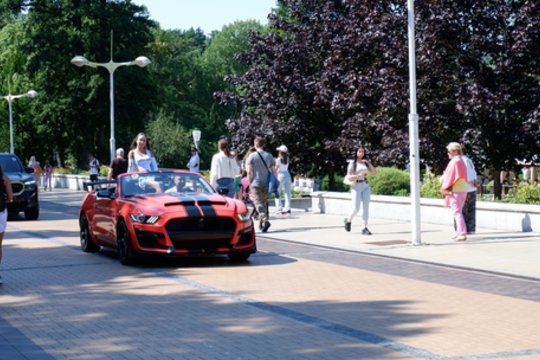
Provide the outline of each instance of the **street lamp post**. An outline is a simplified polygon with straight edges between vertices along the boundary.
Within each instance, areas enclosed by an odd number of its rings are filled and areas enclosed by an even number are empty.
[[[410,100],[409,127],[410,156],[409,160],[410,170],[411,200],[411,216],[412,218],[411,245],[421,245],[421,224],[420,198],[419,143],[418,117],[416,99],[416,81],[415,40],[415,33],[414,28],[415,24],[414,15],[414,0],[408,0],[408,34],[409,56],[409,78]]]
[[[14,154],[14,145],[13,124],[12,101],[19,98],[28,97],[32,98],[38,95],[38,93],[37,92],[33,90],[29,90],[27,93],[18,95],[12,95],[10,94],[6,96],[2,96],[1,98],[6,100],[8,101],[9,115],[10,137],[10,153]]]
[[[199,149],[198,147],[201,137],[201,131],[197,129],[196,129],[192,131],[192,134],[195,146],[198,152]]]
[[[115,157],[115,126],[114,103],[114,73],[117,68],[124,66],[129,66],[136,65],[142,68],[150,64],[151,62],[147,57],[141,56],[137,57],[134,61],[124,62],[113,62],[112,57],[112,36],[111,39],[111,60],[106,63],[91,62],[83,56],[75,56],[71,61],[71,63],[79,67],[88,66],[93,68],[102,67],[108,70],[110,77],[110,126],[111,130],[110,141],[110,157],[113,161]]]

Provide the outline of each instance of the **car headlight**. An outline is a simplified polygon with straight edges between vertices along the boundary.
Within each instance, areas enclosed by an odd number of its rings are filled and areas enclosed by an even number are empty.
[[[130,214],[130,217],[133,223],[146,224],[154,224],[159,220],[159,216],[150,216],[139,213],[140,214]]]
[[[36,182],[35,180],[28,180],[24,182],[24,190],[31,190],[37,187]]]
[[[250,216],[249,211],[247,211],[243,213],[238,213],[237,215],[240,221],[245,222],[246,222],[250,220]]]

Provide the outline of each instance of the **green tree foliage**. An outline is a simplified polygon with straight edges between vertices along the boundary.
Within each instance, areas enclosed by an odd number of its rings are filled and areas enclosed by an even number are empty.
[[[148,123],[145,131],[148,137],[151,141],[152,149],[159,163],[159,167],[164,168],[185,168],[187,149],[189,150],[191,134],[170,116],[167,116],[163,111],[158,113],[154,120]]]
[[[21,43],[25,39],[25,35],[23,23],[14,19],[10,23],[6,24],[0,31],[0,69],[0,74],[1,78],[0,87],[1,96],[24,94],[35,86],[28,77],[25,71],[26,57],[24,53],[20,51]],[[22,159],[28,159],[30,155],[25,152],[25,145],[32,136],[24,125],[32,120],[32,108],[36,105],[33,100],[26,98],[21,98],[12,101],[13,128],[14,136],[14,146],[16,151],[20,154]],[[0,121],[0,151],[9,151],[10,146],[8,101],[1,100],[0,105],[0,118],[7,121]]]
[[[243,109],[240,117],[231,119],[227,125],[236,135],[235,142],[246,142],[256,134],[266,135],[273,145],[283,143],[290,144],[301,172],[332,173],[332,167],[339,168],[347,154],[360,142],[370,149],[372,158],[377,165],[405,165],[408,158],[408,74],[407,11],[405,2],[392,0],[366,1],[283,0],[279,14],[272,17],[269,34],[251,38],[251,51],[244,57],[250,66],[244,75],[231,79],[238,92],[220,95],[221,102]],[[444,146],[451,141],[465,142],[479,168],[505,169],[511,166],[515,158],[538,153],[539,81],[539,34],[537,30],[540,19],[538,2],[526,0],[516,1],[416,1],[418,90],[422,162],[440,172],[445,166]]]
[[[66,1],[37,0],[28,2],[28,14],[25,23],[27,38],[21,49],[28,58],[26,72],[40,90],[40,108],[35,112],[33,121],[25,126],[36,134],[33,138],[34,146],[40,153],[50,154],[55,146],[63,159],[66,153],[74,154],[80,160],[79,165],[85,161],[87,152],[92,152],[103,162],[108,162],[110,133],[109,110],[109,74],[105,68],[94,69],[87,67],[79,69],[68,61],[75,55],[82,55],[95,62],[108,62],[112,55],[114,62],[130,61],[143,54],[151,38],[150,28],[154,25],[144,8],[127,1]],[[126,67],[115,71],[115,117],[117,146],[126,147],[133,134],[144,129],[144,119],[153,100],[153,85],[145,69]],[[111,30],[114,34],[114,47],[111,55]]]

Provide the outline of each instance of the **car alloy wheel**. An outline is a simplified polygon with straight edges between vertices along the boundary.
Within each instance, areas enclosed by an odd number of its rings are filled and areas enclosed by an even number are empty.
[[[119,230],[117,236],[117,255],[119,260],[123,265],[127,265],[132,264],[133,260],[132,252],[131,247],[131,241],[128,228],[124,221],[119,224]]]

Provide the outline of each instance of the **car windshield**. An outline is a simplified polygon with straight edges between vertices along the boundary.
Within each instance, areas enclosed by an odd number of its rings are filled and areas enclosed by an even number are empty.
[[[148,172],[150,173],[128,174],[121,176],[121,195],[125,197],[136,195],[146,195],[160,193],[195,193],[213,194],[215,192],[202,176],[196,174],[168,172]]]
[[[4,171],[8,173],[25,172],[21,164],[15,156],[11,156],[7,155],[9,156],[0,156],[0,162]]]

